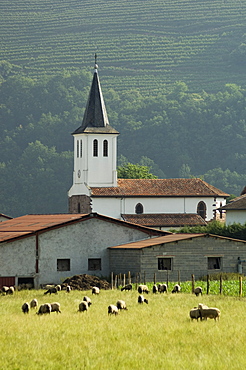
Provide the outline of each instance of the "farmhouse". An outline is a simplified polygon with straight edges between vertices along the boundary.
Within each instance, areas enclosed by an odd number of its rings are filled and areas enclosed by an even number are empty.
[[[66,277],[78,274],[87,274],[103,276],[109,276],[111,271],[109,263],[109,246],[131,242],[168,234],[167,232],[147,228],[118,220],[94,213],[90,214],[61,214],[39,215],[27,215],[0,223],[0,287],[4,285],[19,285],[23,283],[29,283],[37,288],[42,284],[51,283],[60,284]]]
[[[246,195],[244,192],[244,194],[234,199],[226,205],[220,208],[221,213],[222,212],[226,212],[226,225],[232,224],[235,223],[245,224],[246,222]]]
[[[207,274],[225,272],[246,272],[246,266],[244,271],[242,271],[242,261],[246,261],[246,241],[233,239],[209,234],[170,234],[167,235],[120,245],[109,247],[109,261],[111,270],[116,274],[124,273],[130,271],[132,275],[140,274],[145,276],[147,281],[153,281],[155,273],[157,281],[166,281],[167,277],[172,281],[177,281],[179,276],[181,281],[190,280],[193,273],[197,279]]]
[[[91,87],[82,123],[73,133],[74,139],[74,161],[73,184],[68,193],[69,205],[69,213],[88,213],[95,212],[119,219],[126,220],[134,216],[134,223],[145,225],[147,219],[143,215],[148,215],[148,226],[163,229],[169,227],[178,227],[186,225],[192,226],[194,222],[201,225],[205,222],[223,215],[216,209],[226,204],[226,199],[229,195],[198,178],[183,179],[118,179],[116,167],[117,157],[117,137],[119,133],[109,123],[98,74],[98,67],[96,63]],[[177,214],[176,218],[171,226],[171,214]],[[157,224],[154,215],[159,215]]]

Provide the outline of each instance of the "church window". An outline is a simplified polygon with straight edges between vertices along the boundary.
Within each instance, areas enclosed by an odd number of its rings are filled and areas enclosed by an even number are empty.
[[[96,138],[93,142],[93,156],[96,157],[98,156],[98,141]]]
[[[105,140],[103,142],[103,156],[106,157],[108,156],[108,142],[109,141]]]
[[[80,156],[82,159],[82,140],[80,140]]]
[[[79,140],[77,140],[77,159],[79,156]]]
[[[202,201],[200,201],[197,206],[197,214],[201,216],[204,219],[206,219],[206,204]]]
[[[99,258],[91,258],[89,259],[88,260],[88,270],[91,271],[101,270],[101,259]]]
[[[140,203],[138,203],[135,208],[135,213],[138,214],[142,214],[143,212],[143,205]]]

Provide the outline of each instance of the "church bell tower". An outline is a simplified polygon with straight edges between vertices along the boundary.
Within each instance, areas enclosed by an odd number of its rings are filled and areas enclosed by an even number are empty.
[[[90,91],[82,123],[80,127],[73,132],[74,140],[74,161],[73,184],[68,193],[69,201],[69,213],[91,213],[90,198],[90,187],[117,187],[117,181],[116,161],[117,157],[117,136],[120,134],[113,128],[109,124],[108,118],[100,84],[98,73],[98,66],[96,62],[96,54],[95,61],[94,73]]]

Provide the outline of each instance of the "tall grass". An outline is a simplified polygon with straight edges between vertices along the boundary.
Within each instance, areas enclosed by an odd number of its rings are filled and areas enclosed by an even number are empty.
[[[243,325],[246,318],[245,298],[226,297],[215,295],[196,297],[191,294],[148,294],[149,304],[137,304],[138,293],[134,290],[129,292],[123,292],[119,290],[101,291],[99,296],[92,296],[90,291],[85,292],[73,291],[68,294],[62,291],[56,296],[44,296],[42,290],[36,291],[19,291],[13,296],[0,296],[0,337],[1,345],[0,368],[5,369],[165,369],[242,369],[246,364],[244,353],[244,345],[246,337]],[[30,302],[31,298],[37,298],[40,303],[56,301],[60,302],[62,313],[39,316],[32,311],[26,316],[21,311],[21,305],[26,301]],[[221,311],[221,318],[218,323],[211,320],[199,322],[189,320],[189,310],[201,302],[214,307],[218,307]],[[118,299],[126,300],[128,311],[120,312],[118,316],[108,316],[107,308],[110,303],[115,304]],[[78,313],[78,306],[84,295],[90,296],[93,302],[88,312]]]

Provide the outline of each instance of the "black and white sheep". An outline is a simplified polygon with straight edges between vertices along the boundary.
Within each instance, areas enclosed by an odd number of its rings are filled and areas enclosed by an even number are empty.
[[[15,290],[13,286],[10,286],[8,290],[6,292],[7,295],[13,295]]]
[[[124,286],[121,288],[121,291],[128,291],[132,290],[132,284],[128,284]]]
[[[33,308],[37,309],[38,305],[38,300],[36,299],[32,299],[32,301],[30,303],[30,308],[33,309]]]
[[[144,303],[148,304],[148,300],[144,298],[144,296],[143,295],[139,295],[138,298],[138,303],[143,304]]]
[[[207,318],[214,319],[215,321],[218,320],[219,322],[220,315],[221,313],[219,309],[217,308],[211,307],[207,307],[207,309],[204,305],[200,304],[199,304],[198,308],[200,311],[201,319],[207,320]]]
[[[50,287],[45,293],[44,291],[44,295],[51,294],[49,295],[53,294],[57,294],[57,289],[54,285],[53,287]]]
[[[29,303],[27,302],[25,302],[22,306],[22,311],[24,314],[29,313],[30,307]]]
[[[149,289],[148,289],[147,285],[139,285],[138,288],[138,293],[141,294],[145,293],[148,294],[149,293]]]
[[[37,311],[37,315],[50,314],[51,312],[51,305],[48,303],[44,303],[46,304],[42,304],[39,308],[38,313]]]
[[[61,291],[62,290],[61,285],[56,285],[56,287],[57,291]]]
[[[199,296],[199,294],[202,295],[202,287],[199,286],[194,289],[194,294],[197,296]]]
[[[166,292],[167,294],[168,289],[167,284],[158,284],[158,291],[159,293],[163,293]]]
[[[201,317],[200,309],[196,307],[192,309],[191,308],[189,315],[190,313],[190,317],[192,321],[195,319],[198,321],[199,317],[200,319]]]
[[[100,292],[100,291],[99,287],[94,286],[93,288],[92,286],[92,294],[98,295]]]
[[[89,296],[84,296],[83,299],[83,301],[87,302],[89,307],[91,306],[92,302],[91,303],[91,298],[87,297]]]
[[[60,303],[56,302],[54,302],[50,304],[51,306],[51,312],[56,312],[58,313],[56,314],[61,313],[60,307]]]
[[[81,312],[83,312],[88,311],[89,305],[88,307],[88,303],[89,302],[84,301],[80,302],[78,311]]]
[[[66,287],[66,292],[69,293],[71,292],[71,287],[72,286],[68,285]]]
[[[173,288],[172,293],[179,293],[181,290],[181,288],[179,284],[176,284]]]
[[[125,301],[121,300],[118,300],[116,304],[116,305],[119,311],[120,310],[128,310],[127,306],[126,305]]]
[[[3,286],[1,290],[2,293],[5,294],[3,293],[7,294],[7,292],[9,289],[9,287],[5,286]]]
[[[154,293],[155,295],[158,291],[158,288],[156,284],[154,284],[152,288],[153,295]]]
[[[113,315],[118,315],[119,310],[118,310],[117,306],[116,306],[112,304],[108,306],[108,315],[110,315],[115,314]]]

